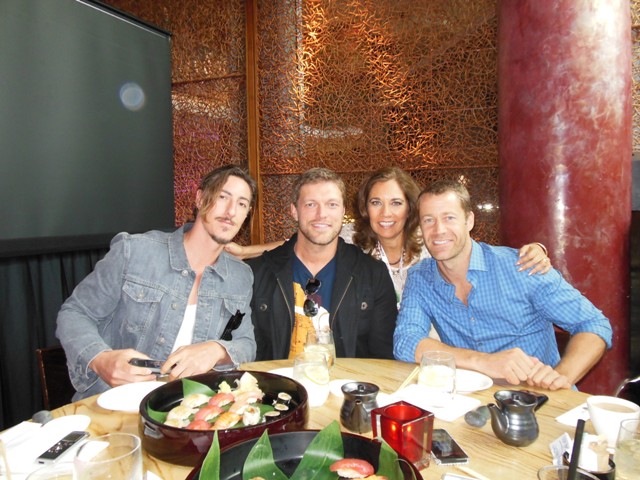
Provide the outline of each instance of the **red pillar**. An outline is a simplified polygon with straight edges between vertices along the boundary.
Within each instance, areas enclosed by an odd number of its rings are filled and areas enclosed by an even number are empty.
[[[610,319],[614,332],[613,347],[579,385],[579,389],[592,393],[610,394],[627,372],[629,359],[629,232],[631,217],[631,171],[632,139],[630,6],[628,0],[558,0],[554,2],[535,0],[498,0],[498,72],[499,112],[500,204],[503,243],[513,246],[539,240],[548,246],[554,266]]]

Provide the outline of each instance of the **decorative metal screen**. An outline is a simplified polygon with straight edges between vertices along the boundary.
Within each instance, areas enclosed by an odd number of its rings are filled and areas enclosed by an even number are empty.
[[[297,174],[313,166],[325,166],[342,173],[352,197],[367,173],[389,163],[408,169],[420,184],[444,177],[465,178],[476,207],[475,238],[493,243],[499,239],[498,190],[496,42],[496,1],[492,0],[250,0],[258,6],[257,45],[260,171],[263,200],[262,223],[267,241],[289,236],[294,226],[289,216],[290,187]],[[243,165],[247,163],[247,110],[245,72],[246,47],[246,9],[244,0],[110,0],[106,2],[173,33],[174,132],[176,183],[176,224],[184,222],[190,215],[197,179],[212,167],[230,162]],[[632,0],[634,95],[634,151],[640,150],[640,19],[640,0]],[[246,227],[239,241],[248,242]]]
[[[497,206],[497,137],[496,22],[494,1],[408,0],[344,1],[320,0],[258,0],[259,31],[260,165],[265,211],[270,213],[264,223],[265,237],[270,240],[288,237],[294,226],[288,214],[290,186],[296,175],[313,166],[324,166],[342,173],[352,198],[368,173],[385,165],[397,165],[411,172],[420,184],[439,178],[464,176],[475,201],[483,205]],[[498,235],[497,211],[488,208],[481,217],[475,232],[477,238],[494,242]]]

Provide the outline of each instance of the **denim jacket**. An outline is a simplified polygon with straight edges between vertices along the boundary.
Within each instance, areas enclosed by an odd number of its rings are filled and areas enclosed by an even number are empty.
[[[77,287],[61,308],[58,316],[56,333],[66,352],[71,380],[77,391],[74,401],[106,390],[110,387],[87,365],[102,351],[132,348],[144,353],[154,359],[165,360],[171,352],[185,313],[189,296],[195,281],[195,273],[190,267],[183,244],[184,232],[191,228],[191,223],[171,233],[153,231],[142,234],[119,233],[112,241],[109,252]],[[216,339],[225,348],[235,364],[254,360],[256,351],[250,308],[253,277],[250,267],[223,251],[214,265],[205,267],[199,288],[193,344]],[[240,326],[232,334],[232,341],[218,340],[230,318],[238,310],[245,314]]]

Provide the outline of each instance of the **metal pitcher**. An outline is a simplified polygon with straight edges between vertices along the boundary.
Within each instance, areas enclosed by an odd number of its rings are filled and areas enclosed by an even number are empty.
[[[364,382],[350,382],[345,384],[341,388],[344,396],[344,400],[340,412],[340,420],[342,425],[349,430],[358,433],[365,433],[371,431],[371,410],[378,408],[377,400],[376,398],[380,388],[375,384]]]

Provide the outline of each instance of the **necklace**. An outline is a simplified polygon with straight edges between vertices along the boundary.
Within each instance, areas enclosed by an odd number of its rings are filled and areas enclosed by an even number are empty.
[[[390,263],[382,246],[379,241],[376,247],[379,257],[387,266],[389,270],[392,275],[400,273],[403,269],[404,265],[404,260],[405,252],[404,247],[400,257],[398,261]],[[397,271],[391,268],[392,266],[399,265]]]
[[[404,250],[402,254],[400,257],[397,261],[393,262],[389,262],[389,265],[396,265],[403,259],[404,255]]]

